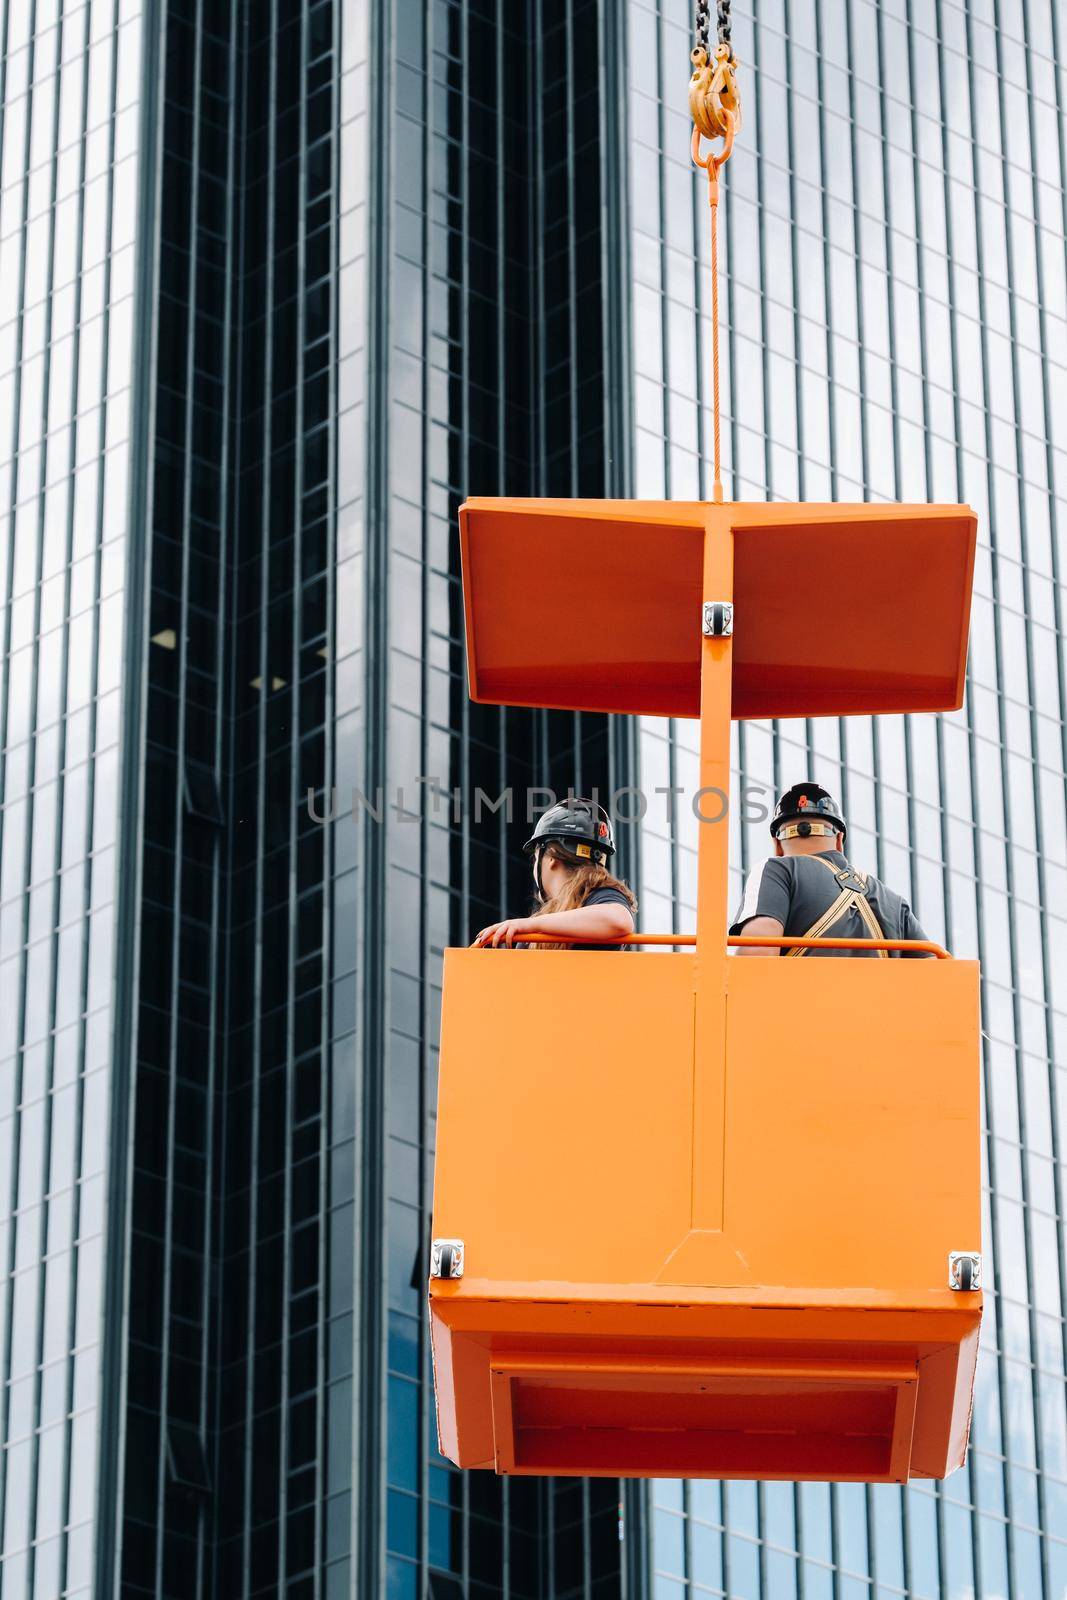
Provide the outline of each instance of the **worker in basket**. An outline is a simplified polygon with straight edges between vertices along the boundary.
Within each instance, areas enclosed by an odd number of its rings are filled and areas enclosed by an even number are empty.
[[[745,886],[742,904],[729,931],[731,935],[926,940],[926,935],[906,902],[871,875],[852,867],[844,852],[846,826],[840,806],[824,788],[810,781],[790,787],[779,799],[769,827],[775,842],[775,854],[752,871]],[[740,947],[739,956],[835,956],[886,957],[891,954],[926,956],[930,952],[798,947]]]
[[[529,941],[531,935],[580,935],[580,943],[562,939],[536,940],[534,949],[561,949],[618,948],[618,938],[634,931],[637,900],[628,885],[610,873],[606,864],[615,852],[613,829],[606,811],[591,800],[572,797],[549,808],[539,819],[523,851],[532,861],[536,908],[529,917],[510,919],[482,928],[473,943],[481,947],[511,947]]]

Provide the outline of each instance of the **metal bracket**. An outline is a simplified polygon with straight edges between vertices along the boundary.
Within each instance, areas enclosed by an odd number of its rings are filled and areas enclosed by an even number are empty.
[[[982,1257],[979,1252],[962,1251],[949,1253],[949,1266],[948,1287],[956,1291],[972,1292],[981,1288]]]
[[[733,618],[734,608],[732,602],[710,601],[702,604],[702,632],[705,637],[726,637],[733,635]]]
[[[459,1239],[440,1238],[431,1241],[430,1278],[453,1279],[462,1277],[464,1268],[464,1242]]]

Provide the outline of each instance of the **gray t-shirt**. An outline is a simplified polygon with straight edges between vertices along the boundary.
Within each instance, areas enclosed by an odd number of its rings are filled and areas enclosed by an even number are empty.
[[[836,899],[842,887],[813,855],[772,856],[753,869],[746,883],[742,903],[729,930],[731,936],[742,933],[746,923],[756,916],[768,916],[782,923],[786,936],[804,936]],[[900,896],[869,874],[867,878],[867,900],[886,938],[923,940],[927,937],[908,905]],[[870,938],[870,931],[854,906],[825,931],[825,937]],[[858,956],[866,959],[878,956],[876,952],[829,948],[809,950],[809,957]],[[852,869],[845,855],[835,850],[820,852],[821,860],[830,863],[836,871]],[[888,955],[909,955],[913,953],[890,951]],[[915,951],[914,956],[929,954]]]
[[[582,905],[583,910],[591,906],[615,903],[622,904],[629,910],[631,909],[629,900],[621,891],[609,885],[604,885],[592,891]],[[618,944],[604,943],[573,944],[572,948],[576,950],[617,950],[625,947]]]

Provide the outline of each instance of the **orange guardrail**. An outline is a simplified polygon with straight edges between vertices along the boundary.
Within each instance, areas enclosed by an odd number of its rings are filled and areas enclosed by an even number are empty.
[[[728,937],[727,943],[730,947],[795,948],[826,948],[897,951],[911,951],[927,954],[943,960],[953,959],[948,951],[933,941],[831,937],[816,938],[793,936],[770,937],[741,935]],[[695,934],[655,934],[635,933],[608,937],[591,941],[584,935],[546,934],[526,934],[519,947],[535,943],[592,943],[607,945],[639,945],[696,946]]]
[[[728,938],[728,945],[732,947],[738,946],[792,948],[797,947],[825,947],[847,949],[865,949],[920,952],[946,960],[952,959],[948,951],[931,941],[892,939],[873,939],[834,937],[809,938],[805,937],[760,937],[743,935]]]

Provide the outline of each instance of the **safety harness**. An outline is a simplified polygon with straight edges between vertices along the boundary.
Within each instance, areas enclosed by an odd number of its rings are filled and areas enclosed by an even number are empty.
[[[868,900],[868,875],[850,867],[837,869],[819,854],[810,858],[818,861],[836,879],[840,892],[837,897],[803,934],[803,938],[821,938],[850,910],[855,909],[873,939],[885,939],[885,934]],[[795,946],[784,953],[791,957],[803,957],[809,953],[809,946]],[[876,953],[880,958],[888,959],[888,951],[880,948]]]

